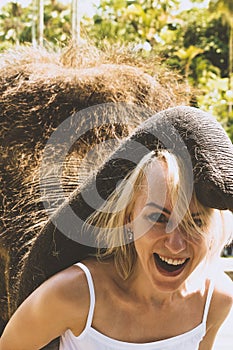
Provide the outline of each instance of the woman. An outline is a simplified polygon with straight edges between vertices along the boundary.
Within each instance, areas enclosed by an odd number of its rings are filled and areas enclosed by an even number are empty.
[[[227,219],[232,220],[231,216],[221,211],[203,206],[197,199],[194,190],[190,199],[186,187],[190,185],[185,175],[185,164],[179,157],[166,150],[160,150],[146,154],[138,164],[121,182],[105,203],[87,219],[83,229],[83,235],[93,229],[100,247],[98,256],[89,258],[57,274],[48,280],[29,296],[12,317],[5,330],[0,341],[0,350],[28,350],[39,349],[60,335],[60,350],[78,350],[175,349],[204,350],[211,349],[217,332],[232,307],[233,296],[232,283],[223,273],[215,273],[216,279],[211,272],[211,267],[216,268],[216,258],[229,238]]]

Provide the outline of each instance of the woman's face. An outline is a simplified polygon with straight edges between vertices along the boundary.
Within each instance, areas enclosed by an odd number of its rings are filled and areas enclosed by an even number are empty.
[[[187,238],[187,233],[178,226],[174,228],[168,234],[166,231],[167,224],[171,216],[172,209],[169,196],[166,192],[167,185],[166,166],[164,162],[154,162],[147,171],[146,177],[136,197],[135,203],[132,215],[131,228],[134,233],[135,242],[135,248],[137,252],[139,265],[139,271],[150,280],[155,287],[162,291],[173,291],[182,286],[184,282],[206,255],[207,251],[207,244],[206,240],[203,236],[196,232],[193,238]],[[198,211],[195,207],[192,200],[189,206],[193,219],[199,227],[201,223]]]

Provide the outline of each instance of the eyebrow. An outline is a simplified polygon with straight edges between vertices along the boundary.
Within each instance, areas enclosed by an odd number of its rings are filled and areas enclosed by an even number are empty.
[[[159,205],[153,202],[149,202],[148,204],[147,202],[145,206],[149,206],[156,207],[158,209],[159,209],[164,212],[170,215],[171,213],[167,208],[163,207],[162,207]],[[197,213],[191,213],[192,217],[199,216],[200,214],[200,212],[195,212]]]
[[[172,213],[166,208],[162,207],[159,205],[153,202],[149,202],[148,204],[147,202],[145,206],[149,206],[156,207],[156,208],[162,210],[160,211],[164,211],[166,213],[170,215]]]

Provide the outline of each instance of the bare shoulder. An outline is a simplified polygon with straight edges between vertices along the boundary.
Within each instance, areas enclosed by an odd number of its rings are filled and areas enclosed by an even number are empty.
[[[233,305],[233,283],[229,276],[228,276],[223,272],[219,272],[218,276],[215,279],[215,286],[210,308],[209,315],[210,324],[222,324],[228,315]]]
[[[52,293],[54,298],[60,306],[63,311],[63,315],[66,314],[69,324],[69,328],[77,335],[82,332],[85,327],[86,322],[88,314],[90,301],[90,296],[89,289],[85,273],[80,267],[74,265],[58,273],[45,282],[43,287],[47,289],[46,295]]]
[[[120,277],[116,271],[115,265],[113,259],[110,258],[105,260],[101,261],[94,259],[89,259],[82,262],[88,267],[88,268],[93,278],[95,294],[98,295],[98,299],[96,301],[96,310],[98,309],[98,305],[106,305],[106,298],[109,294],[113,295],[116,290],[116,286],[120,283],[119,281]]]
[[[79,267],[75,265],[59,272],[44,283],[44,286],[49,289],[50,288],[54,290],[58,296],[62,298],[65,301],[73,303],[74,302],[79,302],[81,299],[82,303],[85,299],[88,301],[89,295],[87,280],[84,271]]]
[[[229,314],[233,304],[233,284],[230,278],[223,272],[217,271],[217,275],[214,279],[214,290],[211,302],[207,320],[206,334],[199,346],[199,350],[213,349],[212,348],[217,332]]]
[[[217,302],[221,301],[223,307],[225,304],[226,308],[227,306],[231,307],[233,302],[233,283],[229,276],[226,273],[222,272],[220,273],[219,273],[215,280],[215,284],[214,297],[215,301]]]
[[[69,329],[76,335],[79,335],[85,327],[89,309],[90,298],[88,286],[84,272],[78,266],[73,266],[58,273],[46,281],[33,292],[19,307],[9,321],[1,337],[0,343],[3,349],[12,350],[40,349],[51,341],[59,336]]]
[[[47,280],[36,290],[32,293],[26,301],[29,307],[35,306],[36,311],[38,308],[38,313],[46,312],[49,321],[49,316],[53,320],[53,324],[59,324],[59,329],[63,329],[63,333],[68,328],[72,330],[75,335],[79,335],[85,327],[86,321],[88,315],[90,298],[89,295],[89,290],[85,274],[78,266],[72,266],[59,272]],[[59,315],[61,317],[55,317],[55,315]]]
[[[90,293],[86,274],[79,266],[75,265],[61,272],[54,276],[54,283],[51,278],[50,284],[56,283],[56,288],[59,298],[61,298],[68,311],[69,308],[69,319],[74,321],[69,327],[76,336],[80,334],[85,327],[90,307]],[[101,262],[101,263],[94,258],[90,258],[83,261],[82,262],[88,269],[91,275],[94,285],[94,291],[95,295],[98,295],[95,306],[95,312],[102,308],[106,301],[106,296],[109,295],[109,292],[114,290],[114,282],[116,274],[114,264],[111,259]]]
[[[111,284],[117,277],[117,275],[119,279],[119,275],[116,272],[116,270],[113,259],[110,258],[102,261],[101,262],[93,258],[94,259],[89,259],[82,262],[88,267],[90,271],[94,281],[95,286],[97,289],[99,284],[103,290],[105,284],[107,284],[109,289],[109,284]]]

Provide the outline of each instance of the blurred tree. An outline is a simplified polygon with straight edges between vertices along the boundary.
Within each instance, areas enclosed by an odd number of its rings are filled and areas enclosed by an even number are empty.
[[[228,58],[228,38],[226,25],[223,24],[220,19],[214,18],[210,18],[209,10],[203,10],[201,14],[199,11],[188,12],[191,16],[190,21],[185,29],[183,39],[183,43],[184,47],[188,47],[193,44],[203,50],[203,54],[204,58],[209,60],[211,64],[216,66],[221,69],[221,74],[224,78],[227,74]],[[187,13],[186,16],[187,19]]]
[[[228,47],[229,54],[228,61],[228,89],[226,95],[227,100],[228,104],[229,119],[232,120],[233,118],[233,113],[232,109],[233,103],[233,87],[232,83],[233,65],[233,1],[231,0],[210,0],[209,7],[210,11],[215,15],[213,16],[219,16],[222,20],[223,22],[227,23],[228,27],[229,36]],[[233,125],[230,125],[230,130],[232,126]]]
[[[37,14],[36,12],[37,8],[37,0],[32,0],[32,8],[31,25],[31,29],[32,43],[33,47],[36,47],[37,43],[36,26],[36,24],[37,20],[36,22]]]
[[[145,49],[150,50],[151,46],[159,40],[159,34],[163,28],[172,16],[171,13],[173,10],[178,8],[179,0],[101,0],[97,9],[97,13],[93,18],[93,27],[88,29],[91,36],[99,46],[104,39],[111,43],[116,43],[116,41],[122,43],[146,44]]]
[[[53,45],[65,45],[70,41],[71,35],[71,23],[70,9],[69,5],[62,4],[56,0],[32,0],[29,6],[24,8],[18,3],[11,2],[2,8],[0,15],[0,50],[3,50],[14,44],[31,43],[35,44],[39,41],[41,45],[43,40],[42,35],[43,32],[44,41]],[[38,19],[39,17],[38,12],[40,8],[41,17],[40,36],[39,38]],[[44,1],[44,13],[42,16],[42,7]],[[44,20],[44,26],[43,23],[43,18]]]
[[[203,53],[203,51],[202,49],[192,45],[190,45],[187,49],[183,48],[176,52],[176,55],[184,62],[185,72],[185,76],[187,83],[190,73],[190,66],[194,58],[201,53]]]
[[[80,25],[81,20],[79,8],[79,0],[72,0],[71,5],[71,15],[72,21],[71,19],[72,31],[72,38],[73,42],[77,44],[80,40]]]
[[[16,2],[12,2],[7,4],[0,14],[0,40],[4,42],[5,40],[6,42],[4,46],[5,47],[6,46],[7,47],[11,45],[9,44],[19,44],[20,42],[20,36],[21,34],[24,30],[27,22],[26,17],[27,19],[27,16],[23,10],[23,8]]]
[[[45,0],[44,13],[44,37],[46,41],[54,45],[58,46],[62,46],[68,43],[71,39],[71,10],[69,4],[64,4],[56,0],[51,1],[49,0]]]
[[[44,32],[44,0],[38,0],[38,42],[40,46],[43,46]]]
[[[227,23],[229,31],[229,49],[228,68],[228,91],[229,91],[228,95],[232,95],[229,93],[233,90],[232,84],[233,62],[233,1],[231,0],[210,0],[209,8],[212,13],[216,16],[216,13],[221,17],[223,21]],[[228,102],[229,106],[229,113],[233,118],[232,113],[232,106],[233,102],[232,100],[233,96],[230,96],[230,98]]]

